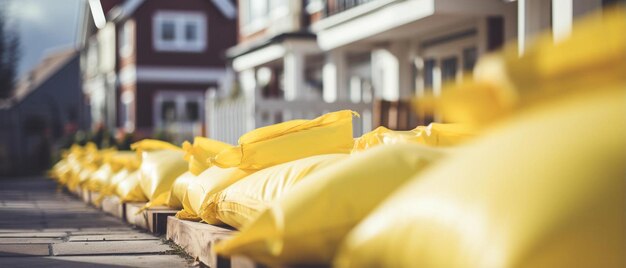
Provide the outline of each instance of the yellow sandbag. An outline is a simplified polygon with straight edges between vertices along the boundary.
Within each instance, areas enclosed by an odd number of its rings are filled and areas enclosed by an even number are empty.
[[[132,171],[134,172],[129,172],[127,176],[122,180],[118,182],[115,192],[122,202],[147,202],[148,198],[144,194],[140,184],[139,174],[139,170]]]
[[[111,178],[119,169],[115,169],[112,164],[108,163],[104,163],[91,175],[89,179],[85,184],[85,188],[91,191],[100,192],[104,186],[108,185]]]
[[[237,168],[221,168],[214,165],[203,172],[193,180],[190,181],[186,190],[186,194],[182,200],[183,210],[176,214],[177,218],[197,221],[201,220],[200,216],[202,206],[207,198],[208,197],[222,190],[241,179],[253,173],[255,171],[244,170]],[[208,222],[215,224],[220,222],[212,221]]]
[[[121,152],[116,154],[111,161],[121,166],[120,170],[112,175],[106,186],[103,186],[98,199],[94,201],[98,204],[104,197],[117,194],[115,193],[119,183],[127,178],[130,174],[138,169],[140,164],[139,159],[137,155],[131,152]]]
[[[474,70],[474,81],[443,90],[439,99],[423,98],[416,100],[416,109],[436,110],[445,122],[458,122],[475,124],[481,127],[504,118],[517,111],[542,102],[547,102],[562,95],[599,90],[621,82],[626,74],[626,30],[626,11],[623,7],[595,13],[574,23],[572,34],[567,40],[554,44],[552,35],[549,31],[537,38],[535,42],[526,48],[523,57],[519,58],[517,46],[513,44],[506,46],[502,52],[481,57]],[[603,40],[598,42],[593,40]]]
[[[157,140],[144,139],[131,145],[131,149],[135,150],[141,158],[141,165],[139,169],[139,183],[144,194],[150,202],[146,207],[161,205],[165,205],[168,200],[171,187],[175,179],[183,173],[187,171],[188,166],[184,159],[184,151],[179,147],[163,141]]]
[[[319,264],[330,263],[337,247],[349,230],[354,226],[381,202],[384,198],[410,178],[443,156],[444,152],[440,149],[414,144],[382,145],[349,157],[336,164],[318,172],[313,173],[260,214],[258,218],[231,239],[217,245],[217,252],[224,255],[241,254],[249,256],[256,260],[275,265],[304,264]]]
[[[626,92],[621,84],[609,89],[599,89],[593,94],[575,96],[538,107],[500,127],[409,183],[390,198],[349,234],[335,262],[337,267],[531,267],[626,267],[626,206],[625,198],[626,157]]]
[[[207,138],[201,137],[194,137],[194,143],[192,144],[186,141],[183,144],[183,149],[186,153],[185,155],[185,159],[189,164],[189,171],[194,175],[198,175],[205,170],[211,166],[210,159],[222,151],[231,147],[231,145]]]
[[[139,174],[140,184],[144,194],[150,201],[153,206],[166,204],[168,199],[168,195],[175,179],[182,174],[187,171],[188,165],[183,158],[184,154],[182,150],[175,150],[163,149],[165,150],[147,151],[142,152],[142,161]]]
[[[140,157],[144,151],[151,151],[168,149],[171,150],[181,150],[181,148],[177,146],[167,142],[159,140],[149,139],[144,139],[142,140],[131,144],[131,149],[137,152],[137,153]]]
[[[329,154],[309,157],[285,163],[261,170],[235,183],[224,190],[208,198],[201,213],[202,219],[208,223],[222,222],[239,229],[249,224],[265,209],[275,200],[287,193],[300,181],[308,177],[307,175],[312,174],[346,158],[349,155],[343,154]]]
[[[169,198],[167,202],[167,206],[171,208],[178,209],[182,209],[182,202],[187,192],[187,188],[189,184],[192,180],[195,180],[197,176],[192,174],[189,170],[178,177],[174,182],[170,191]]]
[[[355,141],[353,152],[361,151],[381,144],[402,144],[409,143],[422,144],[432,146],[450,146],[459,144],[474,136],[476,132],[472,126],[461,124],[450,124],[432,123],[427,126],[419,126],[412,130],[408,131],[393,131],[381,126],[370,132],[363,135]]]
[[[313,120],[293,120],[257,129],[247,133],[240,137],[238,146],[232,147],[218,154],[213,160],[214,164],[223,168],[234,167],[245,169],[259,169],[315,155],[341,153],[349,153],[353,147],[352,124],[352,117],[357,113],[347,110],[325,114]]]
[[[47,175],[58,182],[60,181],[61,174],[66,170],[67,170],[68,162],[69,162],[67,158],[62,158],[64,159],[59,160],[50,170]]]

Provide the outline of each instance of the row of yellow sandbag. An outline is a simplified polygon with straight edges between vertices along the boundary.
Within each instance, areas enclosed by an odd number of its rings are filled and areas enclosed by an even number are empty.
[[[236,228],[242,228],[247,221],[251,220],[272,201],[308,175],[348,157],[349,153],[363,150],[378,144],[386,144],[411,142],[434,145],[451,144],[454,139],[460,142],[473,134],[465,127],[434,124],[428,127],[421,127],[411,131],[392,131],[382,128],[366,134],[355,142],[352,138],[351,111],[342,111],[325,115],[313,121],[325,121],[333,124],[325,125],[318,125],[313,128],[301,128],[284,131],[285,127],[296,122],[292,121],[256,130],[243,136],[239,145],[221,152],[211,159],[214,165],[201,172],[188,172],[176,179],[173,185],[168,205],[175,208],[180,203],[183,209],[177,216],[182,219],[193,220],[201,220],[208,223],[219,224],[225,223]],[[248,138],[260,133],[265,135],[263,140],[251,142]],[[344,125],[341,131],[335,130],[335,123]],[[226,155],[230,159],[246,159],[230,162],[224,161]],[[246,155],[256,155],[265,157],[246,158]],[[207,139],[197,138],[195,143]],[[268,136],[263,133],[273,133]]]
[[[217,254],[244,255],[271,265],[308,264],[333,264],[338,267],[626,267],[626,201],[626,47],[626,14],[622,11],[608,11],[602,17],[594,16],[576,26],[571,39],[555,46],[545,37],[529,48],[528,55],[520,59],[508,50],[481,63],[478,68],[490,69],[494,61],[501,63],[498,75],[489,79],[485,77],[447,93],[435,103],[447,117],[483,128],[482,135],[463,147],[446,150],[409,145],[381,146],[345,158],[309,175],[274,199],[251,221],[245,218],[240,232],[232,238],[216,245]],[[242,202],[227,202],[223,219],[250,209]],[[211,198],[208,206],[218,207],[230,197],[223,193]],[[263,183],[260,197],[277,188],[268,183]],[[254,198],[254,194],[239,190],[242,199]],[[602,40],[601,44],[589,44],[589,40]]]
[[[566,85],[584,85],[598,73],[609,72],[592,92],[576,88],[569,90],[558,86],[566,69],[582,69],[574,63],[564,64],[555,58],[548,63],[562,68],[530,77],[521,83],[509,83],[506,88],[495,86],[491,90],[500,95],[508,89],[520,97],[506,100],[506,117],[497,109],[464,115],[472,119],[463,122],[480,122],[486,133],[466,146],[449,150],[407,144],[382,146],[347,156],[350,141],[333,143],[338,147],[326,147],[325,141],[344,140],[341,132],[325,132],[327,125],[310,124],[327,120],[295,121],[256,130],[242,137],[238,146],[225,145],[224,149],[194,164],[199,172],[167,179],[175,187],[159,187],[158,175],[170,162],[155,157],[152,164],[142,163],[142,180],[151,182],[150,189],[166,189],[151,197],[154,202],[176,197],[183,207],[179,217],[203,220],[210,223],[226,223],[240,229],[241,233],[215,247],[219,254],[244,254],[267,264],[313,264],[334,262],[339,267],[383,266],[390,267],[561,267],[580,266],[623,267],[626,261],[622,255],[626,242],[624,234],[625,211],[624,166],[626,95],[624,88],[625,76],[611,75],[624,72],[624,37],[616,34],[608,43],[623,50],[601,48],[594,59],[593,68],[569,78]],[[377,130],[354,142],[362,149],[378,143],[402,143],[421,140],[414,138],[429,132],[419,127],[414,133]],[[624,25],[614,21],[608,25],[598,19],[590,21],[587,31],[624,32]],[[553,87],[545,99],[538,101],[516,101],[540,94],[526,88],[527,84]],[[468,101],[468,107],[482,108],[475,103],[494,103],[493,94],[484,94]],[[187,147],[187,159],[195,158],[197,141]],[[517,60],[505,58],[512,63],[502,66],[516,75]],[[559,45],[567,47],[581,40],[579,31],[575,31],[573,40]],[[453,92],[442,99],[443,107],[459,93]],[[531,53],[518,61],[527,62],[537,58]],[[593,122],[592,127],[581,126],[581,122]],[[501,124],[489,127],[497,118]],[[481,89],[472,84],[471,90]]]
[[[53,166],[49,174],[52,178],[56,179],[60,185],[67,187],[71,191],[75,191],[79,188],[95,192],[99,192],[109,194],[115,193],[119,195],[123,201],[136,202],[147,201],[142,192],[137,190],[135,186],[138,182],[138,169],[140,165],[140,160],[134,152],[128,151],[118,151],[112,148],[100,150],[99,151],[93,143],[89,143],[83,147],[78,145],[73,145],[70,149],[63,153],[62,159]]]
[[[463,127],[434,124],[428,127],[420,127],[411,131],[395,132],[381,127],[354,142],[352,138],[352,117],[354,113],[350,111],[341,111],[327,114],[313,120],[295,120],[255,130],[241,137],[240,145],[233,146],[198,136],[192,144],[185,142],[182,149],[169,143],[153,140],[144,140],[131,145],[138,155],[127,152],[118,152],[112,149],[98,151],[91,143],[84,148],[76,146],[53,169],[52,176],[73,159],[82,159],[73,166],[81,176],[71,176],[76,183],[68,183],[60,178],[59,183],[66,184],[71,189],[80,186],[91,191],[101,192],[101,198],[113,194],[118,195],[122,201],[129,202],[150,201],[147,206],[166,205],[175,208],[185,208],[178,214],[179,218],[200,220],[202,214],[204,222],[221,223],[216,215],[205,210],[209,198],[239,180],[255,172],[280,164],[310,156],[321,155],[316,159],[299,165],[296,163],[287,165],[286,175],[298,174],[290,183],[294,183],[305,175],[317,169],[333,162],[325,159],[341,158],[351,151],[359,151],[378,144],[410,141],[434,145],[448,145],[457,140],[462,140],[468,136]],[[252,182],[274,171],[269,170],[246,179]],[[227,219],[228,224],[238,227],[242,225]],[[279,175],[274,175],[275,180],[285,179]],[[102,161],[92,161],[93,156],[97,156]],[[255,192],[256,185],[247,190]],[[240,196],[232,193],[227,196]],[[249,217],[248,213],[242,213]]]

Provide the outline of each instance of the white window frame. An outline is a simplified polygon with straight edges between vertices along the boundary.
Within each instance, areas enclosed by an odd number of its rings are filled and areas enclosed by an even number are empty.
[[[157,11],[153,17],[153,46],[156,51],[185,52],[203,52],[207,47],[208,40],[207,36],[207,19],[205,14],[201,12],[185,11]],[[174,40],[163,40],[161,37],[162,26],[165,21],[170,21],[174,23]],[[185,35],[185,28],[187,23],[192,22],[197,25],[197,39],[192,42],[186,40]]]
[[[165,123],[161,117],[162,111],[162,103],[166,101],[172,101],[175,103],[177,117],[185,113],[185,106],[186,102],[196,101],[198,103],[199,111],[199,116],[197,121],[182,121],[178,119],[174,122],[183,123],[203,123],[204,121],[205,106],[204,99],[204,93],[195,91],[167,90],[162,90],[155,94],[153,105],[153,122],[156,127],[161,128],[165,126]]]
[[[242,26],[241,32],[248,35],[261,31],[269,26],[270,17],[272,16],[272,9],[270,0],[247,0],[245,1],[241,1],[241,9],[242,13],[240,17],[240,22]],[[250,1],[265,1],[266,5],[266,13],[264,17],[260,17],[249,21],[249,13],[251,12],[251,8]]]

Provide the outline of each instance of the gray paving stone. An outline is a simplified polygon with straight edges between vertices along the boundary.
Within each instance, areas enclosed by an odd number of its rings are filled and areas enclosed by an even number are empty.
[[[68,236],[68,233],[64,232],[35,232],[31,231],[29,232],[0,232],[0,239],[3,238],[62,238]]]
[[[73,235],[69,237],[68,242],[77,242],[98,241],[123,241],[146,240],[160,240],[159,238],[149,234],[141,233],[128,233],[124,234],[115,234],[93,235]]]
[[[48,256],[50,252],[48,244],[0,244],[0,257],[21,256]]]
[[[11,233],[28,232],[36,232],[41,230],[35,229],[1,229],[0,227],[0,234],[5,233]]]
[[[62,239],[58,238],[18,238],[12,237],[14,238],[0,238],[0,244],[43,244],[60,243],[64,242]]]
[[[22,257],[0,258],[0,267],[42,267],[51,268],[94,267],[100,268],[117,267],[136,267],[143,268],[166,267],[193,267],[188,262],[181,258],[169,255],[137,255],[133,256],[81,256],[61,257],[57,256],[51,257]]]
[[[109,216],[99,210],[87,205],[81,199],[56,191],[56,185],[51,181],[40,179],[20,179],[0,181],[0,243],[0,267],[129,267],[189,267],[189,263],[179,256],[171,254],[171,248],[156,237],[127,225],[117,218]],[[49,256],[53,253],[58,256]]]
[[[52,245],[53,255],[58,256],[92,255],[97,255],[108,254],[112,255],[131,254],[141,254],[145,253],[148,254],[165,253],[171,250],[171,249],[168,245],[164,244],[160,241],[149,241],[122,241],[100,242],[80,242],[56,244]]]
[[[79,230],[82,231],[90,231],[94,232],[107,231],[136,231],[136,229],[132,227],[126,226],[121,226],[119,227],[114,227],[96,228],[83,228]]]
[[[70,232],[70,235],[78,236],[83,235],[102,235],[121,234],[135,234],[139,232],[140,231],[134,230],[127,231],[123,230],[118,231],[116,230],[106,230],[102,231],[74,231]]]

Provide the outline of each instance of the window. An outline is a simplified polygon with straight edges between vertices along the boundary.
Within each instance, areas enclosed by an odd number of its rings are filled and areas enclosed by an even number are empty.
[[[464,48],[462,53],[463,55],[463,70],[468,73],[472,72],[475,65],[477,61],[478,56],[478,52],[476,47],[472,47],[468,48]]]
[[[262,29],[267,26],[270,9],[270,4],[269,0],[247,0],[242,2],[241,23],[245,32],[251,33]]]
[[[175,39],[175,21],[164,21],[162,22],[161,35],[161,40],[166,41],[174,41]]]
[[[205,50],[207,45],[206,17],[203,13],[195,12],[188,12],[158,11],[154,17],[153,22],[153,33],[155,50],[160,51],[193,52],[201,52]]]
[[[198,37],[197,32],[198,28],[196,24],[192,23],[187,23],[185,26],[185,40],[189,42],[193,42],[197,40]]]
[[[457,68],[458,60],[456,56],[446,58],[442,59],[441,70],[441,78],[442,82],[454,81],[456,80],[457,72]]]
[[[160,127],[166,126],[173,123],[178,124],[192,124],[201,123],[204,119],[204,94],[200,92],[194,92],[171,90],[161,91],[156,94],[154,102],[154,120],[155,126]]]
[[[161,104],[161,120],[165,122],[172,122],[177,120],[176,105],[177,104],[173,101],[167,100],[169,101],[163,101]]]
[[[200,117],[199,110],[199,106],[198,102],[194,101],[187,101],[185,105],[185,119],[188,121],[198,121]]]

